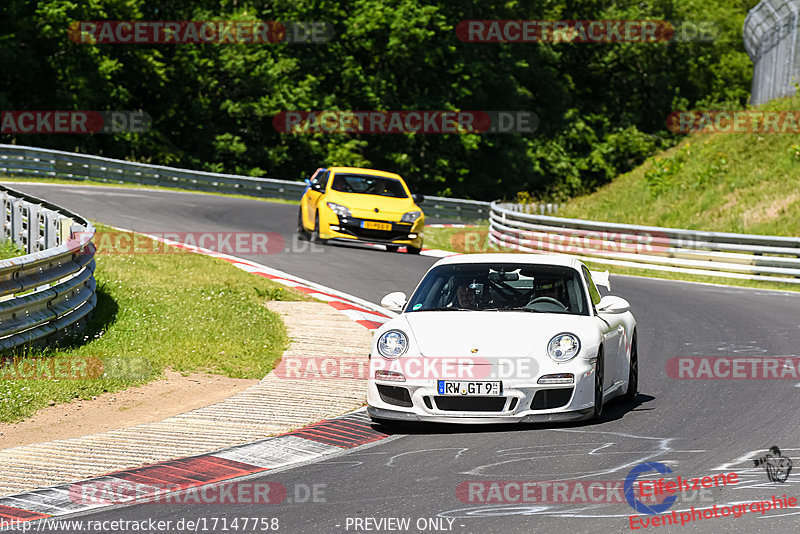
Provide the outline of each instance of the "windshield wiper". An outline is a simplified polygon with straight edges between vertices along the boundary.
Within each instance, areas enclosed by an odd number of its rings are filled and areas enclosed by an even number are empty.
[[[547,311],[543,310],[539,310],[528,308],[521,307],[523,308],[510,308],[509,311],[521,311],[535,313],[539,313],[562,314],[570,314],[572,313],[566,310],[562,311],[547,310]]]

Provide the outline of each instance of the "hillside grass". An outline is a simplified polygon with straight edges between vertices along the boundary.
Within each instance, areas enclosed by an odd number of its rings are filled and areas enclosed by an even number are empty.
[[[790,133],[696,133],[688,136],[676,146],[650,158],[642,165],[591,194],[570,200],[557,216],[610,222],[723,232],[788,236],[800,236],[800,136]],[[425,230],[425,246],[464,253],[507,251],[491,244],[487,239],[488,225],[472,229],[430,228]],[[800,285],[709,276],[613,266],[587,261],[591,268],[601,270],[609,269],[611,273],[769,289],[800,291]],[[758,111],[800,111],[800,96],[777,100],[759,107]]]
[[[569,201],[559,216],[624,223],[714,231],[770,235],[800,236],[800,136],[789,133],[746,134],[742,133],[701,133],[688,136],[678,145],[649,159],[642,165],[592,194]],[[766,111],[800,110],[800,98],[794,97],[772,102],[758,109]]]
[[[0,421],[7,422],[21,420],[48,405],[125,389],[159,378],[167,368],[183,373],[204,372],[238,378],[262,379],[279,360],[288,343],[287,332],[279,316],[265,308],[266,300],[312,300],[306,296],[269,280],[243,271],[222,260],[171,248],[173,253],[151,254],[103,254],[96,256],[97,308],[85,331],[63,339],[53,347],[28,349],[19,354],[6,356],[0,374]],[[86,378],[57,378],[63,375],[75,376],[80,373],[48,372],[54,364],[56,369],[65,369],[68,361],[73,363],[72,369],[84,369]],[[148,240],[142,240],[146,250],[164,250],[163,245],[150,247]],[[110,229],[97,224],[99,231]]]

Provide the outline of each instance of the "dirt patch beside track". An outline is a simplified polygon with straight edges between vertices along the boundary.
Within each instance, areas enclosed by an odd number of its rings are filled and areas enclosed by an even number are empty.
[[[167,371],[164,379],[154,381],[142,386],[112,393],[107,393],[90,400],[79,400],[42,409],[28,419],[18,423],[0,423],[0,449],[59,439],[73,438],[160,420],[216,403],[257,383],[256,379],[239,379],[195,373],[184,376],[177,372]]]

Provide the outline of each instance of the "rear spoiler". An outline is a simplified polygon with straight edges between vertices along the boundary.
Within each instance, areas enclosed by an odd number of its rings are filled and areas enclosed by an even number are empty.
[[[603,272],[597,271],[590,271],[591,277],[595,285],[605,287],[609,291],[611,291],[610,280],[610,275],[609,270]]]

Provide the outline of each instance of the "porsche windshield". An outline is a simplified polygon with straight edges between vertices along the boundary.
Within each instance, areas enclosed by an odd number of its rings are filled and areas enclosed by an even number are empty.
[[[348,174],[335,174],[331,188],[336,191],[348,193],[366,194],[390,197],[395,198],[407,198],[407,195],[400,181],[390,178],[370,175]]]
[[[473,310],[494,311],[521,311],[539,313],[557,313],[579,315],[590,315],[579,273],[569,267],[522,264],[452,264],[437,267],[427,274],[405,308],[407,312]]]

